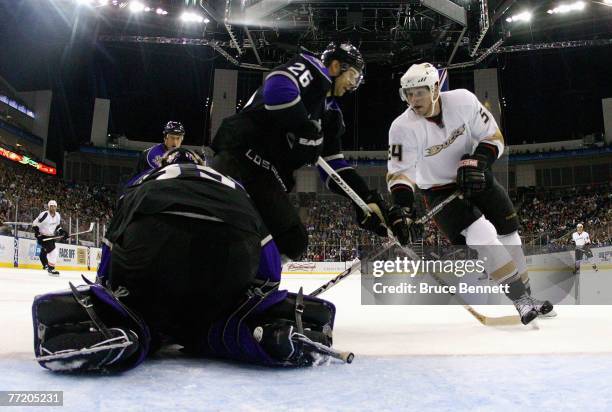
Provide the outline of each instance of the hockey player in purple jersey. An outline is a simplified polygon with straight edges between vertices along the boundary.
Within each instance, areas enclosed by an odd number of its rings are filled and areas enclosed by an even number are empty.
[[[137,165],[136,174],[159,167],[161,164],[161,160],[166,152],[174,148],[180,147],[182,143],[185,134],[185,130],[183,126],[180,122],[173,121],[169,121],[164,128],[163,133],[163,142],[151,147],[140,154]]]
[[[331,43],[319,58],[305,50],[288,62],[273,69],[267,76],[262,87],[255,92],[241,112],[224,119],[211,145],[216,154],[211,163],[215,169],[240,181],[253,200],[266,225],[275,239],[281,253],[291,259],[298,259],[307,248],[308,238],[297,212],[290,202],[287,194],[294,186],[293,172],[304,165],[316,163],[319,156],[323,157],[370,207],[375,212],[365,216],[360,208],[356,208],[358,223],[364,228],[383,236],[387,235],[385,224],[386,206],[378,193],[369,189],[364,181],[345,160],[341,151],[340,139],[345,129],[342,113],[335,99],[357,89],[362,82],[364,66],[364,61],[358,49],[347,43]],[[330,190],[345,196],[344,192],[321,170],[321,176]]]

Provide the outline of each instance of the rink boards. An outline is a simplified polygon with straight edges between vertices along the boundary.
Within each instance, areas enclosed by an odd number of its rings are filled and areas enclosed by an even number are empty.
[[[16,238],[8,236],[0,236],[0,267],[8,268],[37,269],[41,268],[41,264],[39,259],[40,251],[40,247],[35,240],[24,238]],[[81,246],[56,243],[58,250],[58,256],[56,265],[56,269],[61,270],[76,270],[81,271],[96,270],[100,261],[101,255],[101,249],[92,247]]]

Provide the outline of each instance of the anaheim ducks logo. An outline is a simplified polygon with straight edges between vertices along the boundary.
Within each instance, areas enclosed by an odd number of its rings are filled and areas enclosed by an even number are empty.
[[[437,145],[432,146],[426,149],[426,157],[436,155],[444,149],[451,145],[455,140],[465,132],[465,125],[463,125],[458,128],[452,131],[449,137],[444,143]]]

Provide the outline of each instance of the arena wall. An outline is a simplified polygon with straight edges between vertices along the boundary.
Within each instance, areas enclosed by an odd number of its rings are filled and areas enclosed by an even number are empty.
[[[8,236],[0,236],[0,267],[13,267],[31,269],[41,269],[41,264],[39,259],[40,249],[35,240],[24,238],[16,238]],[[101,253],[101,249],[92,247],[56,243],[56,247],[59,247],[56,268],[59,270],[77,270],[84,271],[91,270],[95,271],[100,261]]]

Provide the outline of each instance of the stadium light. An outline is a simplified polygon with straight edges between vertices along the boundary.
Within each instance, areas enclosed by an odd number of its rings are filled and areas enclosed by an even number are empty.
[[[183,22],[188,23],[203,23],[207,24],[211,21],[207,18],[205,18],[198,14],[191,12],[184,12],[181,16],[180,18]]]
[[[133,13],[139,13],[145,11],[146,6],[142,3],[139,1],[131,1],[129,4],[129,10]]]
[[[161,8],[158,8],[155,10],[156,14],[161,15],[167,15],[168,13],[167,11]]]
[[[605,5],[612,6],[612,0],[603,0],[603,2]]]
[[[532,20],[533,14],[529,11],[524,11],[520,13],[510,17],[506,18],[506,21],[510,23],[517,22],[528,22]]]
[[[568,13],[574,11],[582,11],[586,7],[586,3],[583,1],[576,1],[578,2],[567,4],[562,4],[554,8],[547,11],[548,14],[559,14],[557,13],[563,14]]]

